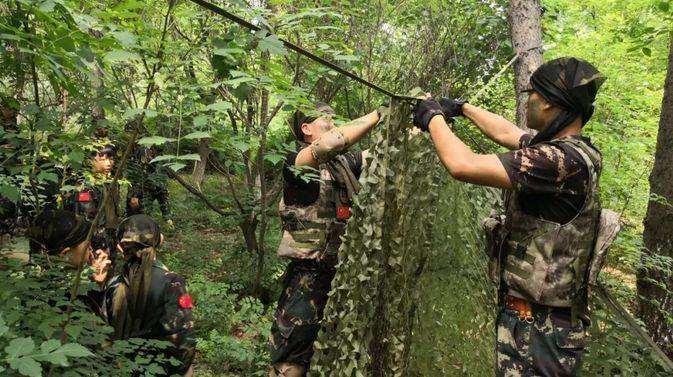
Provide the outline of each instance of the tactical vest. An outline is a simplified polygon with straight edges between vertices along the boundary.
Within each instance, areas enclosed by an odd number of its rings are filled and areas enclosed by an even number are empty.
[[[551,141],[550,143],[565,150],[572,148],[582,156],[589,170],[590,184],[582,209],[571,221],[565,224],[556,223],[526,214],[522,211],[518,196],[513,191],[509,192],[505,200],[506,216],[504,227],[508,235],[503,242],[501,252],[501,279],[510,293],[521,296],[525,299],[548,306],[578,308],[586,305],[587,271],[594,247],[598,222],[600,217],[599,178],[601,167],[601,155],[584,141],[577,138],[566,137]]]
[[[277,253],[279,257],[326,262],[332,265],[336,264],[336,255],[341,242],[340,237],[344,234],[347,221],[350,216],[350,207],[352,198],[359,188],[357,181],[345,157],[340,155],[328,162],[319,166],[320,177],[318,198],[314,203],[307,206],[293,205],[286,205],[282,198],[279,207],[279,211],[282,219],[283,235]]]

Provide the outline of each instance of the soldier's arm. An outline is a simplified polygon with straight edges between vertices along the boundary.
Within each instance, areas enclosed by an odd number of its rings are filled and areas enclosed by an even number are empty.
[[[306,165],[316,168],[326,159],[329,160],[329,156],[334,156],[344,152],[352,145],[359,141],[362,137],[368,133],[379,120],[378,112],[374,111],[366,115],[351,121],[345,125],[333,129],[321,136],[321,138],[315,141],[310,145],[299,152],[295,160],[295,167]]]
[[[487,186],[510,189],[512,188],[512,184],[508,175],[500,159],[494,154],[482,155],[476,154],[456,136],[455,136],[446,123],[443,117],[439,116],[435,116],[431,121],[429,125],[429,130],[438,155],[440,159],[454,179],[470,183]]]
[[[171,277],[168,284],[165,298],[164,311],[161,322],[167,338],[175,347],[169,354],[184,364],[182,373],[184,373],[189,369],[193,361],[196,343],[193,329],[191,296],[189,296],[184,279],[170,272]]]
[[[473,123],[489,138],[500,145],[505,147],[511,150],[520,148],[520,143],[521,136],[526,133],[514,124],[503,117],[492,113],[484,109],[466,103],[462,107],[463,114]]]

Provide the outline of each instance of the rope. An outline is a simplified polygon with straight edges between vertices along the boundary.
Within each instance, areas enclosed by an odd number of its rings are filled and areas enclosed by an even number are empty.
[[[358,82],[381,93],[393,98],[416,102],[419,98],[405,95],[396,94],[373,83],[341,67],[336,64],[316,55],[313,53],[293,43],[278,37],[285,47],[291,50],[333,70]],[[190,0],[190,1],[239,25],[254,31],[262,31],[261,27],[254,25],[240,17],[229,12],[224,9],[204,0]]]
[[[629,329],[635,337],[652,348],[657,359],[667,372],[673,371],[673,363],[643,329],[639,326],[634,318],[621,305],[617,300],[612,297],[606,287],[598,285],[596,290],[601,298],[606,304],[618,317],[622,318]],[[279,37],[284,46],[289,49],[360,83],[374,90],[393,98],[415,102],[420,99],[411,96],[396,94],[337,65],[293,43]],[[189,0],[197,5],[208,10],[252,31],[262,31],[261,27],[255,25],[205,0]],[[515,63],[520,54],[517,54],[484,86],[471,97],[471,101],[477,100],[487,88],[497,81],[504,72]],[[476,149],[481,153],[487,153],[485,148],[470,133],[465,134],[473,143]],[[521,53],[540,48],[542,46],[535,46]]]
[[[634,337],[651,348],[653,352],[652,356],[658,361],[665,371],[669,373],[673,372],[673,363],[642,327],[638,323],[628,311],[613,297],[605,286],[599,283],[593,286],[598,295],[611,311],[619,317]]]

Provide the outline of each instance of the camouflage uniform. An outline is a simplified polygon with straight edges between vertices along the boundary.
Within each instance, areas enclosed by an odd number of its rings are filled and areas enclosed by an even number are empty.
[[[118,186],[112,186],[109,184],[100,184],[94,185],[86,181],[80,181],[79,184],[83,188],[72,196],[69,203],[65,209],[69,210],[85,218],[90,221],[94,219],[101,204],[106,191],[110,196],[102,217],[99,222],[98,228],[94,232],[92,239],[92,249],[102,249],[108,251],[111,260],[114,262],[116,257],[116,244],[115,237],[116,229],[120,221],[119,206],[119,193]]]
[[[185,280],[178,275],[169,271],[160,261],[155,261],[152,267],[151,285],[147,297],[146,312],[142,314],[142,328],[128,337],[169,341],[173,346],[161,352],[163,359],[160,363],[167,375],[184,374],[192,363],[196,344],[193,329],[191,296],[187,292]],[[119,275],[107,283],[105,290],[105,317],[109,323],[114,322],[112,305],[115,291],[121,284],[125,284],[123,276]],[[168,361],[171,357],[181,362],[179,366],[174,366]]]
[[[127,173],[131,186],[127,194],[126,205],[126,215],[129,216],[145,212],[145,206],[156,200],[158,203],[164,220],[170,219],[169,195],[167,184],[167,176],[160,166],[150,163],[154,156],[151,149],[143,147],[137,148],[134,155],[129,162]],[[133,207],[130,202],[132,198],[137,198],[139,202],[138,207]]]
[[[280,204],[280,211],[283,224],[283,236],[278,249],[278,256],[291,259],[284,277],[283,288],[275,314],[270,345],[271,358],[274,364],[283,363],[298,364],[308,369],[313,352],[313,343],[316,339],[330,287],[335,274],[336,256],[350,211],[350,201],[359,187],[357,181],[362,163],[362,155],[350,153],[336,157],[327,163],[319,166],[320,180],[301,184],[301,178],[296,178],[290,170],[294,164],[296,152],[287,157],[284,175],[285,181],[284,196]]]
[[[502,307],[497,318],[496,376],[569,376],[578,374],[586,342],[587,271],[593,250],[600,213],[599,188],[599,177],[601,169],[601,156],[588,139],[577,136],[561,138],[527,147],[528,137],[522,138],[522,149],[499,155],[514,187],[506,196],[504,221],[495,221],[498,234],[490,234],[488,239],[495,244],[493,256],[497,258],[495,277],[500,285]],[[531,312],[525,313],[506,307],[511,302],[522,301],[530,304]],[[525,206],[533,199],[537,200],[539,205]]]

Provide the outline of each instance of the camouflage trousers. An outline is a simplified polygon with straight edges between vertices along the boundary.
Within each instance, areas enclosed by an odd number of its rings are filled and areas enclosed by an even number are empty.
[[[331,284],[336,272],[332,267],[309,261],[292,261],[288,266],[283,283],[283,288],[274,317],[275,321],[272,326],[269,347],[272,363],[292,363],[302,365],[308,369],[313,352],[313,344],[317,337]]]
[[[518,311],[502,308],[499,313],[496,322],[497,339],[496,344],[496,360],[495,373],[496,377],[569,376],[579,376],[582,358],[586,347],[587,339],[584,322],[580,321],[576,326],[572,326],[569,311],[561,312],[555,310],[550,312],[549,307],[538,305],[534,307],[532,321],[520,320]]]
[[[142,186],[132,186],[127,193],[126,206],[126,216],[145,213],[145,207],[146,207],[156,200],[158,202],[163,219],[167,221],[170,217],[169,196],[168,188],[167,190],[166,186],[150,185],[147,184]],[[131,206],[131,198],[138,198],[138,206]]]

